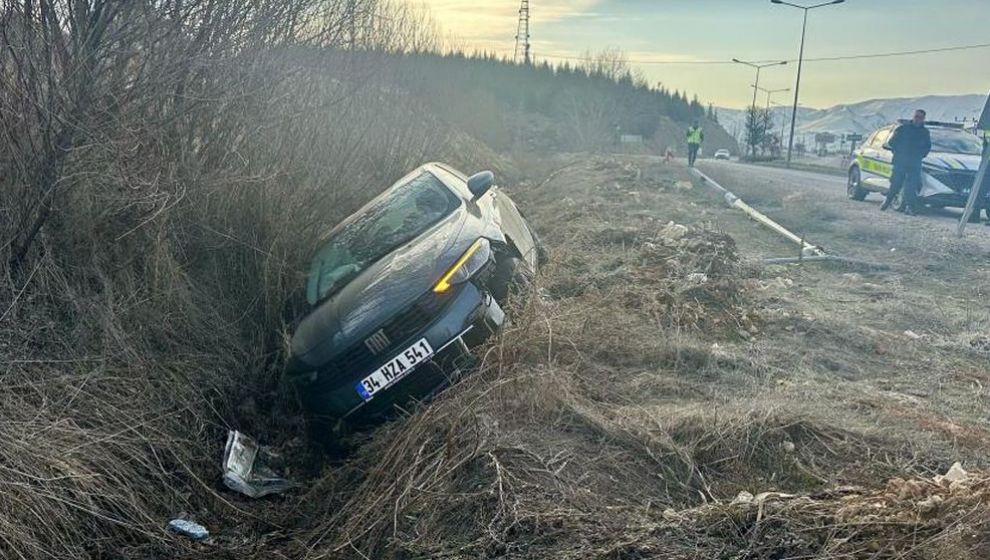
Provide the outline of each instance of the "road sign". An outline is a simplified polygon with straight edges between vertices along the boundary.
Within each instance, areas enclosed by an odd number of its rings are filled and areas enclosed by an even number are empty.
[[[847,134],[845,137],[846,140],[852,142],[858,142],[862,141],[863,137],[861,134]]]

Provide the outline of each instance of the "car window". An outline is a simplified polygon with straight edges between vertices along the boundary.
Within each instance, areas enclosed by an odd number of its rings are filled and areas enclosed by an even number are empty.
[[[877,132],[877,133],[873,140],[873,146],[877,149],[883,149],[884,144],[886,143],[889,138],[891,134],[891,129],[883,129]]]
[[[397,186],[333,230],[329,241],[319,252],[313,260],[307,285],[307,300],[312,306],[337,292],[367,267],[418,236],[450,214],[459,206],[461,200],[434,175],[424,172],[406,183]]]
[[[931,128],[932,147],[932,151],[944,153],[971,155],[981,155],[983,147],[982,142],[978,137],[962,130]]]

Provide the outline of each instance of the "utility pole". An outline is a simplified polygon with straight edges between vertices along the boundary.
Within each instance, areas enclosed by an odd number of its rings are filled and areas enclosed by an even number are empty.
[[[833,0],[809,6],[805,6],[796,4],[782,0],[769,0],[774,4],[784,5],[803,10],[803,21],[798,63],[796,82],[794,90],[794,102],[792,112],[790,133],[787,157],[787,166],[790,167],[791,163],[797,113],[799,99],[801,75],[803,64],[803,58],[808,17],[808,11],[832,5],[842,4],[846,0]]]
[[[523,63],[528,66],[531,62],[530,25],[530,19],[529,0],[521,0],[521,5],[519,11],[519,16],[517,29],[514,60],[518,62],[521,54]]]

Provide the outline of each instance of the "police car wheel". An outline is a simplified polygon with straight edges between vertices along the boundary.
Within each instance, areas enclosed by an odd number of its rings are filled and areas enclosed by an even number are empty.
[[[865,199],[869,192],[861,187],[861,175],[858,167],[854,167],[849,173],[847,185],[847,195],[849,199],[857,201],[862,201]]]

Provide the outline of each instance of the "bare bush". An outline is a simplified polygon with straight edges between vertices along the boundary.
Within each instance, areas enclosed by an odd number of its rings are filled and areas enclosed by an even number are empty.
[[[0,416],[0,467],[6,475],[0,502],[0,557],[98,557],[112,553],[147,555],[179,546],[162,533],[163,522],[180,511],[240,511],[210,488],[218,446],[242,399],[276,394],[281,326],[294,315],[295,290],[313,248],[332,225],[411,166],[450,150],[448,129],[425,115],[419,100],[391,89],[380,72],[383,53],[430,47],[433,36],[412,11],[377,1],[314,0],[114,2],[7,2],[0,3],[0,217],[2,251],[0,293]]]

